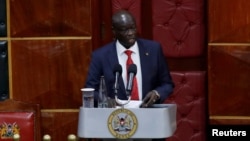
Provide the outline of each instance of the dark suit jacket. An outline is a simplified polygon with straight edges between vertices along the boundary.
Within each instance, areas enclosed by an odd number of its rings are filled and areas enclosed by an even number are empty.
[[[158,103],[164,102],[165,99],[172,93],[174,85],[171,78],[168,67],[163,54],[161,46],[158,42],[142,39],[139,38],[137,41],[139,49],[140,57],[142,80],[142,94],[144,98],[147,93],[152,90],[157,90],[161,98]],[[113,91],[113,87],[115,79],[115,75],[113,73],[113,69],[115,65],[119,63],[116,49],[115,45],[115,41],[114,41],[98,49],[93,52],[89,68],[89,70],[85,86],[83,87],[90,87],[95,88],[95,101],[98,97],[98,93],[100,78],[103,75],[105,78],[108,94],[110,97],[114,97]],[[121,76],[119,83],[119,88],[118,95],[119,99],[123,99],[123,100],[127,99],[125,92],[125,86]]]

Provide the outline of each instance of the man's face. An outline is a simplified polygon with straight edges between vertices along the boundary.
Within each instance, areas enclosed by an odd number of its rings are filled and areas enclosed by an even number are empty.
[[[115,36],[119,41],[121,44],[127,48],[130,48],[135,43],[136,39],[136,25],[133,18],[131,16],[127,15],[122,15],[118,22],[117,23],[113,25],[113,31]]]

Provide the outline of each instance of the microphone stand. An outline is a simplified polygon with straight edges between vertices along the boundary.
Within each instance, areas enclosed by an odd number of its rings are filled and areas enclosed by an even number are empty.
[[[118,95],[115,95],[115,99],[118,104],[121,105],[122,108],[124,108],[124,105],[128,104],[130,102],[131,98],[131,96],[128,96],[128,100],[125,102],[121,102],[121,100],[116,96]]]

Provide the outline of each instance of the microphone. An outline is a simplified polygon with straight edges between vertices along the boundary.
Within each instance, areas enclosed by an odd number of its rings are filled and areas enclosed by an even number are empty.
[[[128,79],[126,91],[126,95],[129,96],[131,95],[131,93],[133,85],[133,80],[137,72],[137,66],[135,64],[131,64],[128,69]]]
[[[118,93],[119,85],[119,80],[120,76],[122,73],[122,68],[120,64],[116,64],[113,69],[113,72],[115,76],[115,81],[113,89],[114,89],[114,94],[116,95]]]

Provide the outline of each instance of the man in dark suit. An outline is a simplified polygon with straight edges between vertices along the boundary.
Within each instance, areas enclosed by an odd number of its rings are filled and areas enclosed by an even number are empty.
[[[100,48],[93,52],[90,65],[86,83],[85,87],[90,87],[95,88],[95,102],[98,97],[98,93],[100,78],[102,76],[104,76],[109,97],[114,97],[113,86],[115,82],[115,76],[113,72],[113,69],[116,64],[120,64],[122,67],[122,77],[119,82],[118,97],[119,99],[126,100],[127,96],[125,92],[127,82],[126,75],[127,75],[126,68],[126,61],[128,57],[124,52],[127,50],[132,50],[132,58],[134,63],[137,67],[137,72],[136,77],[138,84],[139,100],[143,101],[142,107],[148,107],[155,103],[163,103],[168,96],[172,93],[174,85],[171,78],[168,67],[164,58],[161,46],[158,42],[137,38],[136,23],[134,17],[128,11],[122,10],[115,13],[112,17],[112,30],[115,37],[114,41]]]

